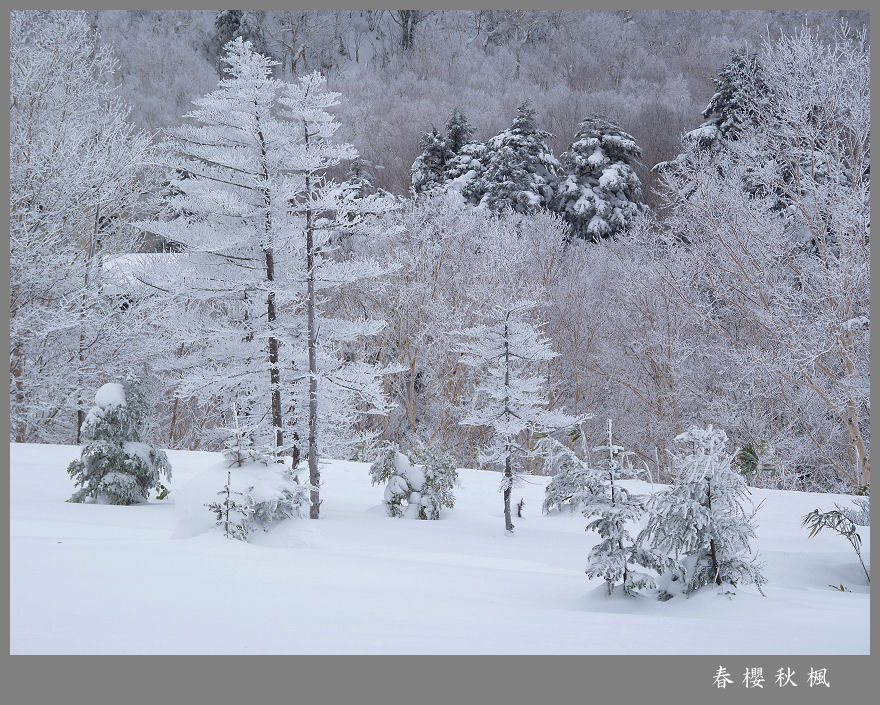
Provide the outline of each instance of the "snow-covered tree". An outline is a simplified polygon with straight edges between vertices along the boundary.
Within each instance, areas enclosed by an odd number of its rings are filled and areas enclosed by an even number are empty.
[[[454,155],[459,154],[466,145],[471,144],[471,138],[475,131],[474,127],[470,124],[466,116],[459,107],[455,107],[445,125],[446,135],[445,141],[448,148]]]
[[[433,520],[439,519],[441,507],[453,508],[455,501],[453,490],[457,477],[453,459],[448,455],[430,448],[423,448],[405,456],[394,442],[386,442],[379,450],[370,468],[371,484],[385,483],[384,501],[389,516]]]
[[[851,489],[870,484],[869,377],[870,260],[869,153],[869,50],[866,37],[844,32],[828,43],[807,29],[766,43],[761,53],[762,79],[770,90],[767,99],[754,105],[756,119],[716,154],[691,149],[687,158],[664,172],[666,224],[657,244],[665,250],[663,283],[705,324],[704,342],[714,358],[736,373],[719,376],[720,387],[705,395],[706,403],[715,406],[711,415],[729,427],[741,443],[767,443],[775,449],[778,469],[799,478],[800,489]],[[748,380],[751,391],[743,395],[742,380]]]
[[[670,574],[681,579],[684,592],[689,593],[710,584],[723,585],[755,584],[760,591],[766,580],[761,571],[762,567],[749,543],[755,536],[754,515],[757,510],[746,510],[745,505],[749,500],[749,492],[744,480],[732,467],[734,455],[727,450],[727,434],[710,426],[705,429],[694,427],[675,438],[681,449],[674,458],[675,482],[669,490],[653,495],[649,505],[649,519],[640,539],[676,563]]]
[[[476,388],[473,401],[473,410],[459,423],[486,429],[490,438],[479,457],[481,464],[502,465],[503,477],[500,488],[504,499],[505,531],[512,532],[510,497],[516,476],[515,459],[531,453],[525,443],[534,431],[557,430],[575,424],[575,419],[561,412],[547,410],[546,382],[538,372],[540,363],[545,363],[556,357],[549,341],[528,318],[537,304],[532,301],[515,301],[495,307],[489,322],[460,331],[460,335],[465,339],[461,346],[461,363],[477,370],[483,381]]]
[[[594,448],[600,455],[592,481],[599,479],[603,491],[589,494],[584,501],[584,515],[592,519],[586,527],[586,531],[595,531],[603,540],[592,548],[588,556],[586,574],[590,577],[603,577],[610,595],[616,584],[620,583],[625,594],[632,595],[639,589],[649,589],[656,586],[652,576],[636,569],[636,565],[655,570],[660,564],[655,553],[642,545],[641,537],[634,538],[626,527],[640,521],[644,512],[644,505],[640,497],[633,495],[620,484],[624,470],[621,461],[625,455],[623,447],[613,443],[610,419],[608,425],[608,444]]]
[[[423,135],[419,143],[421,153],[414,162],[411,171],[411,179],[412,191],[417,194],[444,186],[445,180],[445,169],[448,159],[452,156],[446,140],[435,127],[432,131]]]
[[[175,315],[164,320],[175,349],[183,350],[169,361],[177,373],[177,393],[228,410],[235,401],[241,413],[241,427],[258,449],[278,455],[290,452],[295,467],[300,457],[300,434],[306,427],[314,517],[318,511],[317,432],[321,405],[321,424],[343,436],[362,410],[384,409],[385,400],[373,365],[344,357],[346,348],[356,338],[381,330],[382,322],[367,317],[353,322],[322,315],[323,295],[384,271],[368,261],[343,261],[337,256],[343,232],[380,234],[369,228],[375,217],[361,212],[364,199],[346,198],[347,190],[325,179],[326,170],[356,155],[350,145],[331,142],[338,124],[326,110],[337,102],[337,94],[327,92],[323,77],[313,73],[291,84],[271,78],[273,61],[253,51],[250,43],[238,38],[227,45],[227,74],[217,90],[198,100],[189,117],[200,125],[186,125],[174,131],[176,156],[169,219],[145,224],[150,230],[183,245],[185,251],[166,271],[154,273],[152,284],[169,291]],[[374,199],[367,210],[375,211],[379,205]]]
[[[614,122],[599,116],[593,116],[582,121],[573,142],[562,158],[567,175],[558,185],[553,205],[556,212],[560,213],[569,225],[572,236],[592,240],[611,237],[626,229],[636,216],[647,208],[642,199],[641,183],[633,168],[642,153],[634,138]]]
[[[487,141],[483,169],[474,188],[481,194],[480,205],[496,212],[509,208],[519,213],[531,213],[550,206],[556,179],[561,167],[546,141],[551,134],[537,128],[535,110],[528,101],[520,105],[511,127]]]
[[[155,172],[146,166],[156,157],[148,135],[138,132],[127,122],[128,110],[118,98],[114,78],[116,63],[109,48],[101,46],[84,13],[65,11],[16,11],[10,17],[10,385],[11,437],[21,441],[77,441],[89,402],[84,391],[99,386],[106,376],[123,372],[129,355],[137,356],[132,340],[139,335],[132,316],[121,326],[121,311],[104,292],[103,262],[108,256],[136,249],[136,234],[128,226],[147,204],[146,195],[156,183]]]
[[[536,449],[544,459],[544,472],[553,475],[545,490],[545,498],[543,504],[543,511],[548,514],[555,509],[561,512],[566,507],[572,512],[589,500],[589,496],[603,491],[603,486],[596,470],[588,461],[579,457],[572,448],[549,435],[537,441]]]
[[[112,504],[129,505],[148,498],[150,490],[158,488],[161,478],[170,479],[171,467],[166,454],[145,442],[148,410],[137,379],[129,378],[123,383],[114,382],[103,385],[95,394],[95,403],[85,418],[81,435],[84,441],[80,459],[69,463],[68,473],[79,488],[68,501],[73,502],[97,501]]]

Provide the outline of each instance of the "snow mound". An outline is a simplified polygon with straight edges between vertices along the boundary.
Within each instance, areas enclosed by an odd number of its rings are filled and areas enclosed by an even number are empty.
[[[126,406],[125,393],[123,387],[120,383],[112,382],[104,385],[98,389],[95,395],[95,404],[103,409],[118,406]]]

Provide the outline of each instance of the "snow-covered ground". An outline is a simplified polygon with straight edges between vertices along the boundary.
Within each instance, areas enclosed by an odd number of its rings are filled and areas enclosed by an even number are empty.
[[[526,502],[514,536],[504,535],[498,473],[463,469],[455,507],[436,522],[387,518],[380,503],[384,488],[370,485],[366,464],[336,461],[323,467],[322,519],[288,521],[249,544],[225,540],[216,530],[194,533],[186,485],[220,459],[217,453],[169,451],[174,474],[169,499],[128,507],[64,503],[74,488],[64,469],[79,453],[77,446],[11,445],[11,652],[16,653],[756,653],[869,653],[869,587],[847,541],[828,530],[809,540],[800,519],[813,508],[829,509],[844,496],[755,490],[755,501],[766,500],[759,514],[758,547],[766,564],[766,598],[747,585],[732,596],[708,589],[687,599],[609,598],[602,582],[584,576],[585,558],[596,537],[586,534],[581,514],[542,516],[540,509],[547,478],[532,477],[514,492]],[[868,531],[864,531],[865,555],[870,553]],[[831,589],[843,583],[851,592]]]

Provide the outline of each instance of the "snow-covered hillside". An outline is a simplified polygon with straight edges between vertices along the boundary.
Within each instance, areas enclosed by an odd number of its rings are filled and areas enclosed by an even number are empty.
[[[757,546],[766,564],[766,598],[749,585],[729,596],[711,589],[663,602],[648,598],[608,597],[603,582],[584,576],[585,558],[596,537],[584,533],[585,520],[580,514],[543,516],[540,509],[547,477],[529,477],[513,494],[526,503],[514,537],[504,533],[498,473],[462,469],[456,505],[435,522],[387,518],[381,505],[383,488],[370,485],[366,464],[335,461],[324,466],[321,520],[291,520],[247,544],[223,539],[218,530],[193,531],[194,493],[185,487],[221,458],[213,453],[168,451],[174,471],[169,499],[129,507],[64,503],[74,488],[64,469],[79,453],[77,446],[11,445],[11,652],[16,653],[844,653],[869,653],[869,590],[854,553],[846,541],[828,530],[809,540],[801,517],[816,507],[828,509],[849,498],[835,495],[755,490],[753,499],[765,502],[758,515]],[[648,484],[629,482],[636,491],[650,491]],[[869,536],[864,531],[865,555],[870,555]],[[831,589],[842,583],[850,592]],[[225,480],[218,471],[217,490]]]

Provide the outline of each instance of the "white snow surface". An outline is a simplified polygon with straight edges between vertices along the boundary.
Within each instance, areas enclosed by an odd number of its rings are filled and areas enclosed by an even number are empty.
[[[289,520],[248,544],[224,539],[205,508],[203,525],[194,527],[185,520],[199,514],[213,473],[218,491],[227,478],[220,453],[167,451],[174,470],[170,498],[131,506],[64,503],[74,489],[64,468],[80,454],[77,446],[11,444],[10,639],[11,653],[486,653],[869,654],[869,588],[853,551],[844,539],[827,530],[810,539],[800,520],[810,510],[852,501],[846,496],[754,490],[755,502],[762,501],[756,544],[766,565],[766,598],[748,585],[727,596],[712,588],[664,602],[647,597],[608,596],[603,582],[583,575],[587,553],[598,538],[585,532],[581,514],[540,514],[547,477],[528,477],[513,492],[526,503],[513,536],[505,536],[497,473],[461,469],[455,509],[443,511],[440,521],[409,521],[387,517],[382,502],[384,487],[370,485],[367,464],[334,461],[323,464],[321,520]],[[647,483],[628,481],[630,490],[648,492]],[[864,553],[870,555],[869,531],[863,531]],[[843,583],[850,592],[831,589]]]

